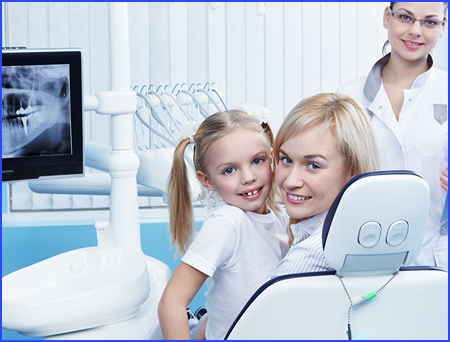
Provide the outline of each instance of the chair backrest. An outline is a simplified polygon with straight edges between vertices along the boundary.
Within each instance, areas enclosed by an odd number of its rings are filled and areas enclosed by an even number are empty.
[[[353,178],[345,185],[336,198],[329,210],[323,226],[322,235],[323,249],[328,263],[342,276],[356,276],[386,274],[393,274],[403,265],[409,265],[417,258],[421,249],[427,221],[429,202],[429,189],[427,183],[417,174],[411,171],[396,170],[365,173]]]
[[[414,261],[420,251],[424,234],[428,208],[429,192],[426,182],[418,175],[409,171],[386,171],[366,174],[354,178],[343,188],[330,209],[325,220],[323,230],[323,243],[325,255],[329,263],[337,271],[285,275],[268,281],[250,299],[237,318],[228,332],[226,339],[348,339],[347,330],[349,321],[353,339],[448,339],[448,273],[435,267],[403,267]],[[353,305],[366,296],[371,300],[364,299],[350,310],[350,299]],[[370,299],[375,292],[377,297]]]

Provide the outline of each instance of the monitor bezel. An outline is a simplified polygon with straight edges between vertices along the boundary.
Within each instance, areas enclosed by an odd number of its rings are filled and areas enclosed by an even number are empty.
[[[8,49],[2,48],[2,66],[39,65],[69,64],[70,71],[70,98],[72,155],[59,155],[37,156],[2,158],[2,182],[41,179],[84,176],[85,169],[84,158],[84,141],[83,118],[84,113],[83,102],[82,71],[82,64],[81,49]]]

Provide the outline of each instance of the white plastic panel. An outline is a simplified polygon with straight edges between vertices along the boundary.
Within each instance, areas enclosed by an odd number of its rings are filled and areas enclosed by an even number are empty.
[[[397,268],[403,265],[408,265],[416,259],[421,249],[426,224],[429,201],[429,189],[427,183],[419,176],[412,174],[378,174],[358,179],[347,188],[343,194],[335,211],[326,239],[324,251],[327,262],[342,275],[350,273],[354,275],[364,269],[366,263],[380,261],[380,267],[372,266],[372,271],[378,269],[380,273]],[[361,226],[369,222],[377,222],[381,228],[380,237],[377,243],[368,249],[357,240],[361,237]],[[390,228],[393,224],[401,229],[406,238],[403,239],[393,230],[389,234]],[[351,261],[354,271],[348,266],[343,267],[345,260]],[[387,268],[389,254],[393,256],[392,265]],[[405,224],[400,225],[400,221],[408,223],[408,233]],[[357,261],[359,256],[361,257],[360,266]],[[328,215],[333,213],[333,206]]]
[[[347,316],[349,301],[341,283],[335,275],[296,278],[280,281],[270,286],[260,294],[244,313],[228,337],[231,340],[245,339],[264,340],[274,339],[315,340],[319,339],[340,340],[347,340]],[[351,323],[353,339],[362,333],[368,340],[409,340],[448,339],[448,279],[446,271],[403,271],[372,299],[368,302],[359,305],[351,310]],[[360,278],[343,278],[353,303],[377,290],[389,280],[390,276],[377,276]]]

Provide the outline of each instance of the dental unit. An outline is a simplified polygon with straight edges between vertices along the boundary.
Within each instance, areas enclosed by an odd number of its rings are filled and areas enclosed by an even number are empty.
[[[80,178],[38,180],[29,182],[29,186],[34,192],[72,194],[109,194],[111,199],[109,221],[95,221],[98,246],[78,249],[58,255],[12,273],[2,278],[2,327],[29,336],[43,336],[47,339],[162,339],[157,314],[158,302],[171,274],[169,267],[162,262],[143,253],[141,247],[138,195],[165,197],[167,176],[170,170],[174,148],[173,135],[180,127],[180,122],[172,116],[170,124],[159,118],[156,107],[163,108],[170,117],[170,105],[182,106],[193,102],[201,110],[202,118],[210,114],[203,106],[209,101],[215,104],[215,109],[224,108],[224,104],[214,87],[179,86],[178,94],[167,89],[162,93],[152,87],[132,90],[130,84],[128,26],[127,3],[110,3],[111,90],[84,97],[84,111],[94,111],[100,115],[111,115],[112,131],[112,146],[86,142],[84,148],[85,165],[105,172],[98,174],[87,174]],[[21,126],[22,134],[27,135],[35,111],[30,99],[27,106],[20,106],[16,113]],[[158,131],[138,114],[144,106],[150,108],[151,114],[163,131]],[[151,130],[160,139],[155,148],[148,147],[142,133],[144,128]],[[200,198],[202,188],[198,185],[191,188],[194,198]],[[185,110],[186,119],[193,119]],[[191,174],[193,178],[193,167],[189,166]]]
[[[215,84],[178,84],[172,89],[168,86],[131,86],[130,79],[128,12],[127,3],[109,3],[111,78],[111,90],[83,97],[83,110],[111,117],[112,146],[83,141],[83,165],[101,171],[72,178],[30,180],[27,186],[36,193],[96,195],[110,195],[109,220],[94,221],[97,246],[68,251],[2,277],[2,328],[28,336],[43,336],[47,340],[125,340],[162,339],[157,312],[158,303],[172,272],[165,263],[143,253],[141,243],[138,196],[166,197],[166,186],[176,144],[176,136],[185,121],[200,120],[217,111],[227,110]],[[334,203],[324,225],[323,247],[335,272],[283,276],[268,281],[251,297],[228,331],[227,339],[448,339],[448,273],[432,267],[427,268],[407,267],[419,255],[428,205],[428,187],[420,176],[411,172],[380,172],[363,175],[348,183]],[[43,103],[24,91],[20,94],[5,94],[15,106],[8,120],[2,119],[9,130],[14,131],[16,146],[4,144],[4,154],[14,154],[21,144],[32,139],[40,111],[46,110]],[[209,210],[214,200],[196,180],[192,159],[193,149],[187,148],[186,157],[191,187],[191,197]],[[257,15],[265,14],[265,3],[256,3]],[[213,10],[224,4],[210,1],[209,7]],[[249,189],[242,196],[253,196],[258,190]],[[58,86],[66,90],[63,76],[58,76],[61,80]],[[68,106],[63,95],[59,106]],[[305,200],[300,196],[293,196],[293,200]],[[57,119],[50,117],[49,126]]]

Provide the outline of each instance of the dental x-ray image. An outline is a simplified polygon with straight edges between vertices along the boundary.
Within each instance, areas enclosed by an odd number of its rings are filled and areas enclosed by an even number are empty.
[[[57,65],[36,65],[2,66],[2,158],[17,158],[27,156],[58,155],[71,154],[72,150],[71,144],[70,117],[70,95],[69,82],[70,72],[68,63]]]

